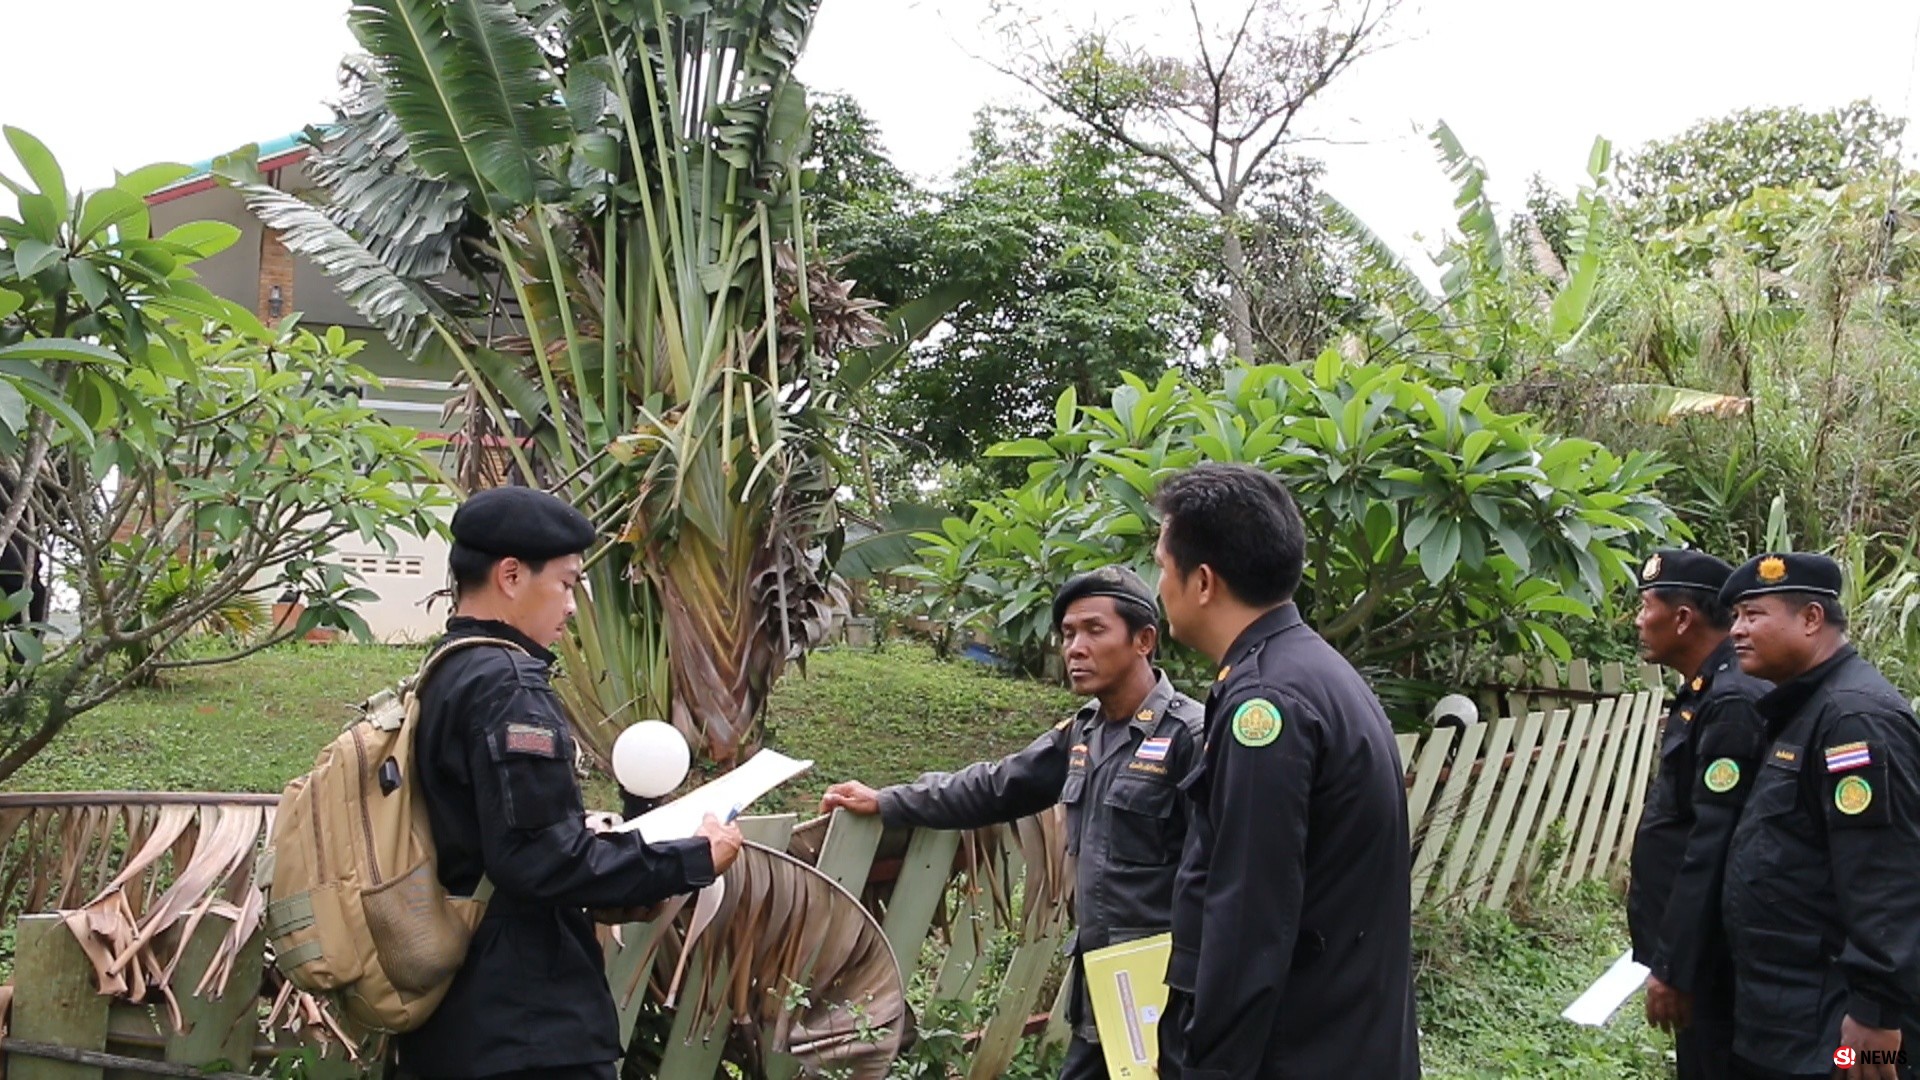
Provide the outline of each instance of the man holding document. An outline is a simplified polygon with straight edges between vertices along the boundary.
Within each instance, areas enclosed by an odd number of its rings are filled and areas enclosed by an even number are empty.
[[[590,829],[574,771],[574,746],[559,699],[550,685],[551,648],[567,631],[583,559],[595,536],[586,517],[556,496],[525,487],[501,487],[471,496],[452,517],[450,567],[457,607],[437,648],[466,637],[490,641],[449,655],[421,690],[415,761],[428,812],[442,882],[452,896],[492,894],[451,990],[422,1027],[399,1037],[400,1066],[421,1080],[537,1077],[541,1080],[612,1080],[622,1051],[617,1015],[588,909],[637,908],[709,885],[737,858],[743,841],[738,828],[708,815],[693,838],[652,845],[636,833]]]
[[[1077,934],[1067,947],[1075,957],[1075,986],[1070,1013],[1074,1034],[1061,1076],[1067,1080],[1091,1080],[1109,1075],[1089,1004],[1082,958],[1088,952],[1158,934],[1169,929],[1174,876],[1187,831],[1187,809],[1178,788],[1200,755],[1201,706],[1175,689],[1152,665],[1158,634],[1153,592],[1133,570],[1111,566],[1072,578],[1056,595],[1052,613],[1072,686],[1093,699],[1024,749],[997,762],[980,762],[955,773],[929,773],[912,783],[875,790],[858,782],[835,783],[823,798],[822,811],[842,808],[857,814],[880,814],[887,823],[945,829],[973,828],[1020,819],[1061,802],[1066,808],[1069,853],[1078,856],[1075,901]]]

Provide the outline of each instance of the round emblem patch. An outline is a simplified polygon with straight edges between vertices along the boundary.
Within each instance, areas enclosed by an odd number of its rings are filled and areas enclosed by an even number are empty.
[[[1716,760],[1709,765],[1704,774],[1704,783],[1708,790],[1716,794],[1728,792],[1738,785],[1740,774],[1739,764],[1730,758],[1722,758]]]
[[[1241,705],[1235,710],[1232,720],[1232,731],[1237,741],[1249,747],[1262,747],[1274,742],[1281,733],[1283,726],[1282,716],[1276,705],[1264,699],[1253,699]]]
[[[1658,577],[1662,568],[1661,556],[1657,552],[1649,557],[1643,565],[1642,576],[1643,580],[1652,580]]]
[[[1756,569],[1757,576],[1762,583],[1769,584],[1774,584],[1784,579],[1787,575],[1787,568],[1783,558],[1769,555],[1761,560]]]
[[[1869,782],[1858,776],[1849,776],[1844,778],[1836,785],[1834,793],[1834,802],[1837,809],[1842,813],[1850,816],[1862,813],[1870,807],[1873,797],[1872,789]]]

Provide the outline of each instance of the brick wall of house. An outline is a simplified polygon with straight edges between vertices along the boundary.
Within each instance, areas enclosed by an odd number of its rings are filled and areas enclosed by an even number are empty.
[[[282,241],[278,230],[267,228],[262,230],[260,246],[260,268],[256,314],[264,321],[276,321],[294,309],[294,288],[295,266],[293,255]],[[279,289],[278,305],[274,304],[274,290]]]

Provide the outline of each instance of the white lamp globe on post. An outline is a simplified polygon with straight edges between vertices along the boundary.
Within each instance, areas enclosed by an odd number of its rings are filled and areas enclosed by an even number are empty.
[[[618,736],[612,750],[613,771],[621,787],[634,796],[646,799],[657,799],[677,789],[690,772],[691,757],[689,747],[682,735],[670,724],[657,720],[646,720],[631,725]]]

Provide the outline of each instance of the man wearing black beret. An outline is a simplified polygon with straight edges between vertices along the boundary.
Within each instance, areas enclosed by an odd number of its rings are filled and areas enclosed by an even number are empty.
[[[1728,852],[1723,910],[1735,964],[1735,1050],[1745,1075],[1766,1078],[1839,1075],[1881,1080],[1909,1077],[1920,1031],[1920,726],[1904,697],[1847,642],[1840,567],[1824,555],[1768,552],[1733,572],[1721,594],[1736,612],[1732,636],[1742,670],[1778,684],[1758,702],[1769,744]]]
[[[1733,617],[1718,595],[1733,569],[1725,562],[1700,551],[1669,549],[1654,552],[1641,566],[1636,629],[1642,658],[1674,670],[1682,680],[1671,702],[1661,741],[1661,761],[1634,842],[1627,914],[1636,960],[1647,967],[1646,1010],[1649,1023],[1675,1032],[1679,1080],[1731,1076],[1733,1027],[1732,958],[1720,920],[1722,877],[1728,841],[1750,789],[1764,748],[1764,725],[1753,705],[1771,686],[1740,671],[1728,632]]]
[[[1076,885],[1075,990],[1069,1010],[1074,1032],[1061,1073],[1064,1080],[1093,1080],[1109,1075],[1085,992],[1082,956],[1089,951],[1164,932],[1170,927],[1171,892],[1189,819],[1178,786],[1199,759],[1203,708],[1171,685],[1152,665],[1158,634],[1154,592],[1135,572],[1112,565],[1073,578],[1057,593],[1051,610],[1073,690],[1091,698],[1079,711],[1014,755],[876,791],[858,782],[835,783],[823,798],[822,809],[881,815],[886,823],[944,829],[976,828],[1016,820],[1061,802],[1066,808],[1069,853],[1078,856]]]
[[[400,1066],[410,1075],[424,1078],[539,1077],[543,1080],[614,1080],[621,1035],[594,928],[584,909],[641,907],[709,884],[734,861],[742,843],[738,829],[709,817],[693,839],[650,845],[637,833],[590,832],[573,768],[574,748],[562,708],[550,684],[551,647],[566,634],[585,553],[596,537],[587,518],[558,497],[521,486],[479,492],[460,506],[452,518],[450,565],[457,606],[436,649],[448,650],[421,691],[415,760],[434,838],[440,879],[452,896],[491,896],[448,995],[420,1028],[399,1037]]]

